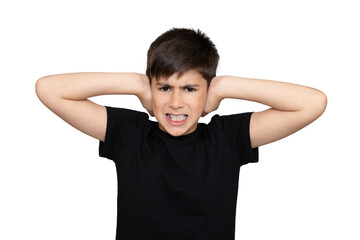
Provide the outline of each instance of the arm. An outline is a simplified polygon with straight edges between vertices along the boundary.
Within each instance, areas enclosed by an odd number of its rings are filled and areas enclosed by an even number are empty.
[[[222,99],[227,98],[234,98],[252,101],[264,104],[271,107],[265,111],[253,113],[250,123],[250,133],[251,143],[253,148],[273,142],[283,138],[303,128],[318,118],[325,110],[327,103],[327,98],[325,94],[318,90],[303,86],[284,82],[228,76],[220,76],[214,78],[209,88],[208,99],[204,112],[207,113],[217,109]]]
[[[40,78],[36,83],[36,93],[41,102],[58,116],[75,128],[99,140],[104,141],[106,132],[107,116],[105,107],[97,104],[87,99],[87,98],[100,95],[117,94],[133,94],[138,96],[144,107],[151,113],[151,97],[149,81],[146,75],[135,73],[68,73],[64,74],[52,75]]]

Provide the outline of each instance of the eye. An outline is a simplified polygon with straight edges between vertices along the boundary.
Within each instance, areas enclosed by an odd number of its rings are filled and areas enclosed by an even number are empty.
[[[186,92],[193,92],[197,90],[195,88],[187,87],[185,89]]]
[[[159,87],[160,91],[166,92],[170,90],[171,89],[167,86],[165,86],[160,88]]]

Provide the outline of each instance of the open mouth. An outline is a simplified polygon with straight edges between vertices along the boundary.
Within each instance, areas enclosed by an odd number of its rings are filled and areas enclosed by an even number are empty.
[[[179,115],[166,114],[167,119],[173,122],[181,122],[185,121],[188,116],[188,115],[185,114]]]

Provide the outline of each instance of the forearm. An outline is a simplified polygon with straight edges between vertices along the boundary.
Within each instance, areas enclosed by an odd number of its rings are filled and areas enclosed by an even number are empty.
[[[138,95],[146,82],[145,75],[136,73],[113,73],[91,72],[86,72],[82,73],[69,73],[46,76],[39,79],[36,84],[36,90],[38,94],[44,94],[50,96],[60,97],[65,99],[78,100],[83,100],[95,96],[113,94],[131,94]]]
[[[264,104],[273,108],[274,109],[282,111],[296,111],[312,109],[318,106],[324,104],[320,102],[326,101],[326,96],[320,91],[312,88],[290,83],[276,81],[227,76],[220,76],[216,81],[216,91],[220,100],[226,98],[234,98],[252,101]]]

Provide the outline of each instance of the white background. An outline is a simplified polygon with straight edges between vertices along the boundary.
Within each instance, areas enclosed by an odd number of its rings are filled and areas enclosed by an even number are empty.
[[[271,239],[342,239],[351,240],[360,239],[360,165],[358,151],[359,136],[358,89],[360,59],[359,8],[355,0],[312,0],[292,1],[288,0],[204,1],[88,1],[13,0],[0,2],[1,43],[0,48],[1,109],[0,214],[0,239],[7,240],[33,239],[42,240],[111,240],[115,239],[117,186],[115,165],[112,161],[98,157],[98,141],[72,128],[41,104],[35,93],[35,81],[45,75],[69,72],[145,72],[147,50],[151,42],[163,32],[173,27],[201,28],[214,41],[220,54],[219,75],[231,75],[291,82],[320,89],[328,96],[328,108],[318,120],[299,132],[275,143],[260,147],[260,163],[246,165],[241,169],[236,220],[236,239],[256,240]],[[207,123],[212,115],[262,110],[267,106],[239,100],[224,100],[217,111],[200,120]],[[143,110],[139,100],[133,96],[103,96],[91,99],[101,104]]]

